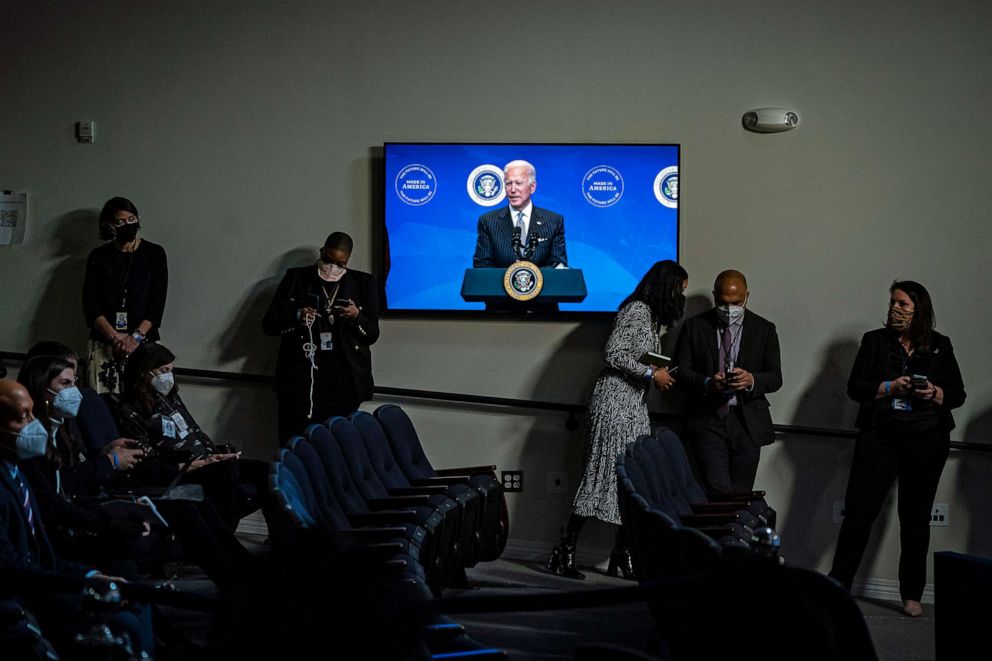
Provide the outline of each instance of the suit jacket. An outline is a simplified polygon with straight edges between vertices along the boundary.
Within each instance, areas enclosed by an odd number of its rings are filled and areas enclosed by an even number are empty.
[[[32,533],[20,501],[20,492],[4,461],[0,461],[0,567],[15,569],[48,570],[78,576],[84,576],[90,568],[59,558],[54,552],[47,536],[41,514],[41,509],[25,476],[22,473],[21,478],[27,486],[33,514],[35,533]]]
[[[775,325],[747,309],[744,316],[737,362],[737,366],[750,372],[754,378],[753,391],[736,391],[737,399],[749,436],[756,445],[768,445],[774,441],[774,431],[766,394],[777,391],[782,384],[780,349]],[[716,411],[725,398],[719,393],[709,393],[704,386],[705,379],[724,369],[719,363],[718,330],[721,324],[714,308],[686,320],[681,330],[677,343],[676,358],[678,367],[677,384],[688,391],[687,429],[695,435],[707,421],[716,415]]]
[[[512,240],[514,225],[508,205],[483,214],[478,220],[477,233],[477,241],[473,261],[473,268],[505,268],[520,258],[514,253]],[[528,232],[528,244],[536,242],[532,260],[538,267],[554,267],[560,264],[567,264],[564,223],[564,217],[554,212],[534,206]]]
[[[308,306],[317,308],[322,315],[326,300],[314,265],[288,269],[279,285],[262,322],[263,331],[268,335],[281,337],[275,377],[277,390],[307,389],[309,382],[310,364],[303,351],[303,344],[310,341],[307,328],[297,317],[298,310]],[[337,298],[351,299],[361,312],[353,320],[337,319],[343,352],[348,368],[348,374],[335,375],[335,378],[352,379],[358,396],[364,400],[372,399],[373,383],[370,346],[378,340],[379,293],[375,278],[371,274],[350,269],[341,280]],[[332,290],[335,283],[325,283],[328,290]]]

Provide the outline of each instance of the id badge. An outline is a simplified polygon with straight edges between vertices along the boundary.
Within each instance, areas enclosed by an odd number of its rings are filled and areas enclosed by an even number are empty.
[[[162,416],[161,420],[162,434],[164,438],[172,439],[176,439],[177,435],[177,431],[175,423],[171,418]]]
[[[913,409],[912,403],[910,400],[899,398],[894,398],[892,401],[892,409],[899,411],[912,411]]]
[[[324,351],[333,350],[334,346],[333,341],[333,336],[332,332],[320,332],[320,349]]]
[[[189,426],[185,420],[179,412],[174,412],[169,416],[175,425],[178,436],[181,439],[185,439],[189,432]]]
[[[128,328],[128,313],[125,311],[120,311],[115,314],[115,322],[114,326],[115,330],[122,331],[126,331]]]

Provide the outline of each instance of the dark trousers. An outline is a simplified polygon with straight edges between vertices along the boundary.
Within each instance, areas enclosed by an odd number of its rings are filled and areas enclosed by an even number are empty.
[[[291,437],[304,434],[307,426],[314,423],[322,424],[329,418],[335,416],[346,416],[355,411],[362,402],[353,395],[346,397],[329,396],[323,391],[315,390],[312,415],[308,416],[310,412],[309,391],[285,391],[277,391],[279,439],[280,446],[285,446]]]
[[[739,409],[735,406],[724,418],[712,416],[706,420],[702,428],[696,433],[693,448],[697,469],[704,488],[709,493],[738,493],[752,490],[759,461],[761,447],[752,441],[744,425]]]
[[[845,515],[840,532],[830,575],[850,590],[870,536],[872,526],[884,503],[893,482],[898,478],[898,509],[901,549],[899,568],[900,592],[903,600],[920,600],[926,584],[926,568],[932,506],[943,468],[949,452],[949,436],[945,434],[929,440],[883,438],[862,430],[857,441],[845,499]]]

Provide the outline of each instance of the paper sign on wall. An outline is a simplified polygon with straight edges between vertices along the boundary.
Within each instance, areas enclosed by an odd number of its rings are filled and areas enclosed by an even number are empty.
[[[0,196],[0,245],[11,245],[15,237],[22,236],[26,219],[27,205],[27,193],[13,193],[9,191],[4,191]]]

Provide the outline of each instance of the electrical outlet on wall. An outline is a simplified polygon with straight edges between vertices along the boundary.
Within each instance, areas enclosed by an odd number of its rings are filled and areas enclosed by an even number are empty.
[[[949,505],[945,503],[934,503],[932,509],[930,525],[934,527],[946,527],[950,525],[950,516]]]
[[[509,470],[501,472],[501,480],[504,492],[523,492],[523,470]]]

